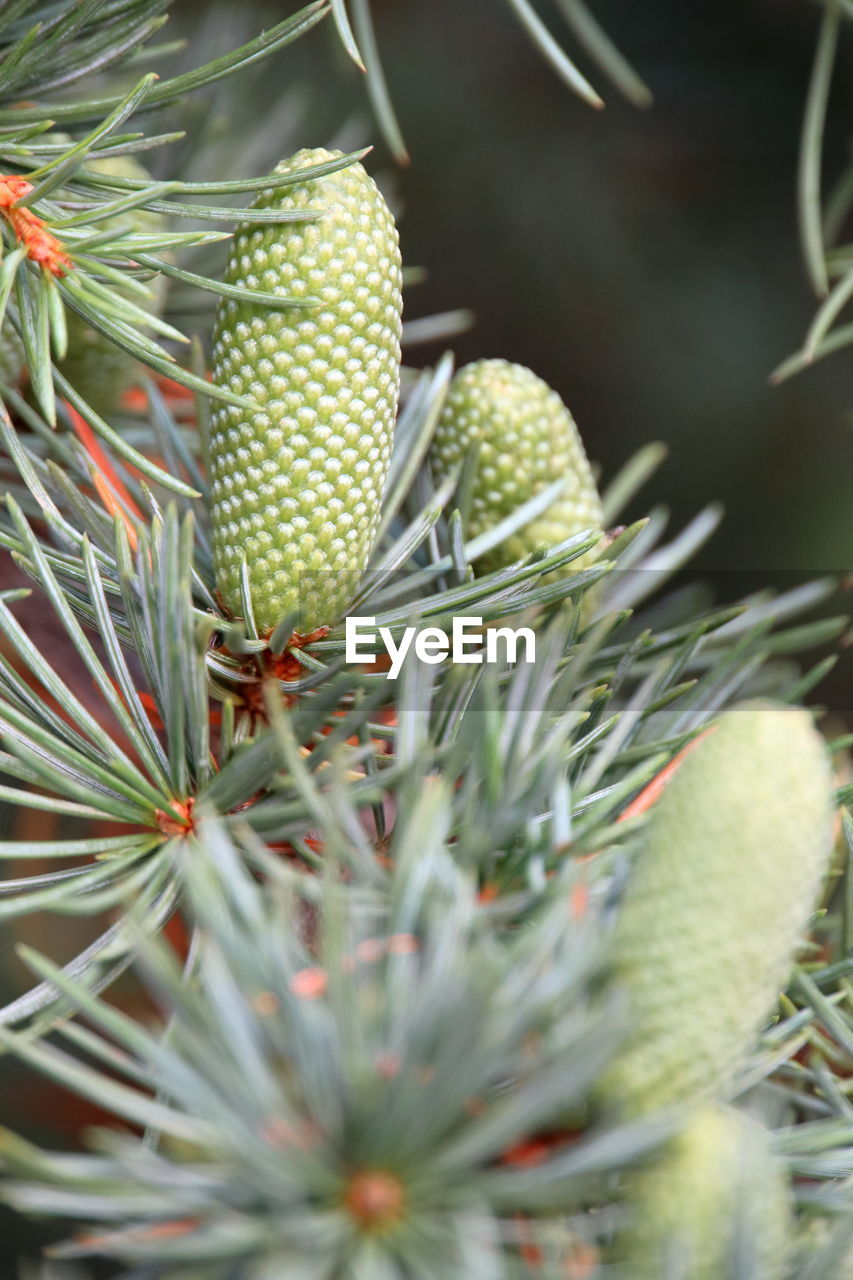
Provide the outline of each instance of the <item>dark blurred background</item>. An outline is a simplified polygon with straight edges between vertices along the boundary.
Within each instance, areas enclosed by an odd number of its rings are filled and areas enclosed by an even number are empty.
[[[644,113],[622,103],[594,68],[589,71],[608,104],[597,114],[571,96],[529,45],[505,3],[492,0],[379,0],[376,7],[379,38],[413,162],[399,182],[406,207],[401,231],[406,259],[428,266],[431,280],[412,299],[412,307],[472,306],[478,317],[477,327],[455,343],[459,360],[499,354],[531,365],[563,394],[606,477],[642,443],[658,437],[670,445],[670,459],[649,490],[683,520],[711,497],[724,500],[729,515],[703,560],[717,568],[836,570],[853,566],[853,349],[776,389],[767,384],[771,369],[798,345],[813,310],[799,251],[795,213],[795,172],[799,130],[819,11],[809,0],[755,0],[689,5],[668,0],[597,0],[592,8],[656,92],[655,107]],[[836,78],[827,168],[836,174],[849,156],[853,30]]]

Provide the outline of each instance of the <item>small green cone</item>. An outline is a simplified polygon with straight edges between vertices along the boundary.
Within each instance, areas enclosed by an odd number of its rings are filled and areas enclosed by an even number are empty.
[[[385,200],[362,166],[356,163],[334,173],[260,194],[253,207],[322,212],[315,222],[253,224],[250,217],[238,227],[226,278],[230,284],[319,300],[316,307],[281,310],[225,299],[220,303],[214,335],[214,381],[256,402],[256,413],[218,404],[212,414],[210,445],[213,535],[218,588],[225,606],[238,617],[243,614],[240,586],[242,560],[246,558],[251,602],[257,627],[264,633],[292,613],[302,634],[337,621],[355,591],[372,549],[391,450],[399,390],[402,299],[401,264],[396,227]],[[277,167],[284,174],[328,161],[341,154],[320,149],[302,151]]]
[[[832,780],[825,746],[807,711],[769,704],[730,709],[686,758],[653,808],[613,933],[614,975],[629,995],[635,1032],[600,1086],[604,1100],[628,1113],[643,1114],[660,1106],[724,1097],[789,976],[794,954],[816,904],[832,847]]]
[[[436,478],[441,480],[461,462],[473,445],[480,444],[466,533],[471,539],[489,530],[534,495],[561,477],[569,477],[565,491],[545,512],[477,562],[484,571],[496,570],[528,556],[542,545],[550,547],[582,531],[604,528],[601,502],[577,427],[558,394],[528,368],[500,359],[485,359],[461,368],[453,378],[432,445],[431,457]],[[571,574],[594,560],[599,552],[594,549],[571,562],[564,571]]]
[[[849,1177],[833,1184],[833,1197],[835,1212],[832,1217],[824,1216],[803,1216],[802,1221],[798,1222],[797,1253],[801,1263],[813,1263],[816,1257],[820,1257],[820,1265],[816,1268],[811,1265],[805,1273],[810,1276],[814,1270],[816,1280],[853,1280],[853,1197],[853,1178]],[[794,1271],[795,1276],[800,1277],[801,1271]]]
[[[67,310],[68,345],[66,357],[57,367],[74,388],[99,414],[111,413],[118,405],[122,396],[133,384],[141,369],[139,362],[131,355],[110,341],[99,331],[89,326],[83,318]],[[107,219],[97,224],[99,231],[118,225],[131,225],[138,234],[157,235],[166,229],[166,220],[163,215],[143,208],[135,208],[115,218]],[[151,180],[151,174],[132,156],[119,156],[87,161],[87,167],[99,173],[110,176]],[[153,297],[148,309],[154,314],[159,314],[163,303],[164,281],[158,278],[151,286]]]
[[[632,1280],[737,1280],[748,1275],[751,1280],[786,1280],[792,1239],[792,1215],[786,1167],[770,1152],[766,1130],[737,1112],[722,1107],[701,1110],[654,1164],[635,1175],[628,1185],[628,1224],[618,1251]]]
[[[25,355],[23,342],[7,315],[0,331],[0,383],[10,387],[16,387],[20,380],[25,367]]]
[[[132,386],[140,367],[138,362],[127,352],[107,340],[104,335],[87,324],[83,318],[68,311],[68,347],[66,356],[58,367],[70,384],[100,416],[112,413],[117,407],[123,394]]]

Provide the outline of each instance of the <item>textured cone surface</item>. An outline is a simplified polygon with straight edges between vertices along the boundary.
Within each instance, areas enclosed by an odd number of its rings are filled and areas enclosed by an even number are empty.
[[[613,954],[616,977],[629,992],[635,1033],[602,1084],[606,1098],[630,1112],[642,1113],[663,1104],[724,1096],[789,976],[793,957],[817,899],[832,845],[832,782],[825,747],[805,710],[751,705],[729,711],[687,757],[653,809],[614,932]]]
[[[138,377],[141,366],[136,359],[88,324],[84,319],[69,310],[67,314],[68,346],[66,357],[59,366],[62,373],[83,398],[100,414],[108,413],[116,408],[123,394]],[[99,231],[121,226],[130,227],[138,234],[157,235],[166,228],[166,220],[163,215],[143,208],[136,208],[96,224]],[[86,161],[88,168],[108,176],[152,180],[150,173],[131,156],[121,156]],[[152,313],[159,315],[163,300],[163,280],[157,279],[151,283],[152,299],[147,306]],[[141,299],[133,294],[133,301],[140,303]]]
[[[224,299],[220,304],[214,336],[214,381],[257,403],[257,413],[218,404],[212,416],[210,450],[213,531],[217,581],[224,603],[235,615],[242,615],[240,579],[242,556],[246,557],[253,610],[258,627],[266,631],[292,612],[302,633],[335,622],[355,592],[372,547],[391,450],[399,387],[402,298],[400,253],[394,220],[379,190],[359,163],[332,174],[260,194],[254,207],[321,211],[317,222],[239,226],[226,278],[231,284],[320,300],[317,308],[278,311]],[[341,153],[306,150],[277,166],[285,174],[330,160]]]
[[[768,1150],[768,1135],[760,1126],[731,1110],[710,1108],[699,1112],[654,1165],[636,1175],[629,1187],[629,1224],[620,1249],[632,1280],[659,1280],[670,1275],[683,1280],[734,1280],[747,1273],[752,1280],[785,1280],[792,1237],[791,1209],[785,1166]],[[743,1248],[750,1254],[746,1271],[738,1263],[736,1249]]]
[[[500,568],[527,556],[543,545],[550,547],[582,531],[602,528],[603,517],[600,499],[577,427],[558,394],[528,368],[499,359],[486,359],[459,369],[451,384],[432,446],[433,469],[440,480],[462,461],[473,445],[480,444],[466,534],[471,538],[488,531],[534,495],[561,477],[569,477],[564,493],[545,512],[478,562],[486,570]],[[567,565],[565,572],[574,572],[597,557],[595,549]]]

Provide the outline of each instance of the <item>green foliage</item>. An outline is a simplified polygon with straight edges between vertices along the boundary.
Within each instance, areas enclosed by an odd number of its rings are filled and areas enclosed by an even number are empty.
[[[373,24],[370,0],[330,0],[333,17],[343,44],[355,64],[366,73],[368,93],[379,125],[388,146],[398,161],[408,162],[409,157],[383,69]],[[638,107],[648,107],[652,101],[652,93],[602,29],[584,0],[555,0],[555,8],[580,45],[597,67],[625,97]],[[601,109],[605,104],[602,98],[538,13],[531,0],[506,0],[507,4],[536,50],[570,89],[590,106]]]
[[[11,325],[6,325],[0,336],[0,382],[9,387],[16,387],[25,369],[25,354],[22,342],[18,334]]]
[[[660,1137],[654,1124],[617,1129],[595,1126],[580,1143],[558,1144],[529,1180],[498,1159],[532,1130],[545,1129],[582,1098],[617,1040],[612,1010],[590,1002],[587,988],[598,963],[592,921],[566,929],[567,875],[540,904],[528,930],[509,934],[478,910],[472,881],[444,846],[448,786],[436,778],[421,793],[394,839],[393,870],[387,888],[353,894],[328,877],[303,899],[304,883],[259,849],[256,855],[271,879],[260,891],[220,822],[202,822],[188,849],[188,883],[198,938],[184,974],[170,950],[145,942],[142,962],[169,1024],[165,1039],[94,999],[38,956],[29,962],[80,1006],[93,1030],[66,1023],[62,1035],[73,1052],[4,1033],[3,1041],[30,1062],[149,1131],[148,1146],[104,1132],[101,1153],[84,1159],[43,1155],[8,1135],[0,1147],[14,1175],[7,1194],[20,1208],[109,1223],[101,1239],[69,1248],[164,1267],[170,1276],[251,1274],[490,1275],[505,1235],[512,1260],[512,1213],[529,1206],[543,1214],[532,1235],[546,1240],[556,1224],[568,1257],[574,1234],[563,1215],[593,1194],[614,1167],[638,1157]],[[322,910],[321,940],[313,947],[300,938],[300,920]],[[101,1066],[84,1066],[81,1053]]]
[[[245,46],[194,73],[159,82],[155,73],[146,73],[124,95],[59,106],[44,102],[32,107],[16,105],[22,94],[43,88],[39,68],[45,64],[45,28],[38,22],[24,31],[7,17],[0,20],[13,46],[7,54],[5,68],[15,68],[0,89],[0,128],[5,128],[0,149],[6,171],[19,174],[33,187],[16,204],[44,219],[48,230],[59,238],[73,268],[59,275],[41,269],[20,251],[6,225],[3,230],[12,247],[0,270],[0,322],[13,287],[36,400],[47,421],[54,426],[56,415],[51,353],[65,351],[65,307],[127,354],[198,392],[245,407],[244,401],[183,368],[170,353],[141,331],[150,325],[174,342],[187,341],[179,331],[155,318],[132,297],[150,300],[149,290],[137,278],[139,266],[168,273],[168,257],[178,246],[201,245],[224,234],[215,232],[136,233],[133,222],[120,229],[113,219],[132,208],[203,221],[234,220],[233,209],[171,199],[178,194],[196,194],[192,183],[149,184],[145,179],[106,174],[86,166],[86,160],[135,151],[170,140],[168,136],[144,139],[140,132],[121,132],[121,126],[138,111],[173,102],[185,91],[210,84],[292,41],[325,15],[325,4],[316,2]],[[85,20],[93,24],[98,4],[56,5],[47,48],[60,47],[59,62],[71,80],[125,54],[152,33],[150,19],[166,6],[158,2],[112,7],[117,21],[98,25],[96,62],[77,63],[80,52],[64,47]],[[99,122],[71,144],[43,139],[55,122],[65,126],[94,119]],[[84,416],[96,432],[105,435],[100,415],[83,405]],[[272,209],[256,215],[259,221],[288,221],[288,213]],[[253,183],[212,184],[215,192],[250,189]],[[15,5],[19,22],[33,5]]]
[[[853,324],[835,325],[853,296],[853,245],[841,241],[853,202],[853,167],[846,167],[827,196],[824,191],[823,164],[824,138],[837,53],[845,19],[853,20],[853,8],[847,0],[820,0],[823,10],[803,119],[800,149],[798,183],[798,204],[800,235],[804,260],[812,289],[821,302],[805,337],[801,350],[782,363],[772,376],[778,382],[848,345],[853,339]]]
[[[132,384],[141,371],[138,363],[126,352],[84,323],[79,316],[70,315],[67,326],[67,351],[60,364],[61,373],[96,412],[103,415],[117,409],[123,394]],[[143,209],[138,206],[103,221],[100,225],[104,232],[122,229],[124,217],[128,219],[127,226],[138,236],[158,237],[168,230],[164,214]],[[91,167],[99,173],[140,180],[153,185],[151,176],[132,154],[91,161]],[[161,314],[165,279],[161,277],[152,284],[150,309],[157,315]]]
[[[718,523],[714,506],[667,540],[664,511],[614,529],[664,452],[651,444],[602,489],[600,511],[542,542],[542,521],[564,495],[565,476],[525,494],[479,525],[470,518],[471,458],[434,471],[429,454],[452,401],[453,356],[401,372],[401,404],[369,560],[361,556],[348,584],[349,609],[398,634],[415,621],[445,624],[461,613],[534,627],[535,663],[405,668],[396,684],[376,664],[347,664],[339,607],[327,633],[301,641],[289,603],[256,615],[249,559],[223,608],[215,572],[217,423],[260,414],[256,388],[209,381],[203,351],[153,305],[164,279],[272,332],[295,311],[280,279],[219,278],[183,256],[230,238],[206,224],[237,224],[237,249],[262,242],[281,265],[322,226],[299,193],[373,188],[359,164],[366,153],[302,153],[295,164],[245,180],[150,179],[127,162],[178,137],[143,131],[156,107],[183,118],[189,92],[215,86],[333,16],[350,56],[363,61],[380,120],[400,151],[366,1],[310,4],[235,50],[174,77],[153,74],[170,47],[149,47],[167,8],[160,0],[17,0],[0,14],[0,153],[5,172],[33,185],[19,203],[31,218],[3,215],[2,332],[19,335],[31,384],[26,394],[3,379],[0,541],[79,672],[21,622],[22,589],[0,591],[0,801],[60,818],[54,838],[1,841],[0,917],[10,924],[35,912],[78,919],[89,940],[71,956],[21,950],[35,985],[5,994],[0,1033],[4,1050],[131,1127],[98,1129],[87,1153],[48,1153],[6,1130],[0,1134],[3,1197],[24,1212],[77,1224],[64,1254],[113,1258],[127,1280],[268,1280],[280,1276],[392,1280],[612,1274],[634,1174],[660,1154],[684,1120],[651,1101],[642,1120],[626,1122],[597,1085],[631,1045],[631,1010],[612,972],[613,923],[632,862],[643,858],[649,791],[679,751],[744,696],[800,702],[833,660],[803,668],[791,656],[838,638],[847,618],[810,616],[834,591],[830,581],[714,607],[696,588],[665,589]],[[738,1046],[730,1094],[760,1116],[795,1201],[802,1244],[785,1280],[831,1280],[843,1251],[853,1165],[850,1101],[853,825],[844,811],[844,840],[815,930],[773,1024]],[[150,371],[140,400],[98,408],[61,357],[78,321]],[[646,96],[583,5],[559,0],[573,33],[629,97]],[[736,766],[751,783],[743,821],[781,787],[762,744]],[[786,754],[784,803],[807,781],[814,740],[806,712],[780,711],[813,745]],[[591,96],[530,5],[512,4],[529,33],[574,87]],[[70,261],[56,272],[34,257],[21,225],[49,233]],[[129,1012],[118,977],[132,967],[158,1012]],[[464,316],[423,320],[402,341],[451,332]],[[694,782],[695,808],[716,831],[713,786]],[[785,852],[790,816],[782,803],[770,822],[774,853]],[[831,784],[822,772],[817,813],[800,843],[819,838]],[[798,928],[814,898],[816,871],[798,905]],[[762,1013],[788,976],[780,960]],[[658,992],[663,1016],[678,1012],[667,988]],[[741,998],[730,973],[720,998]],[[740,1259],[730,1279],[755,1276]]]

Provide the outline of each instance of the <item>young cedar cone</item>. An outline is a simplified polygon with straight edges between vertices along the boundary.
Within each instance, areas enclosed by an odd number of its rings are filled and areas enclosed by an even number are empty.
[[[357,162],[334,173],[261,193],[252,206],[320,213],[318,220],[283,224],[253,224],[250,217],[238,227],[226,278],[231,284],[319,301],[315,307],[275,310],[265,305],[222,299],[214,332],[214,380],[258,405],[254,412],[217,404],[211,422],[210,463],[215,564],[221,600],[236,615],[241,615],[240,568],[245,554],[253,613],[259,629],[267,632],[291,612],[301,633],[335,622],[354,593],[371,551],[391,450],[399,389],[402,298],[399,242],[393,218],[377,186]],[[331,160],[341,153],[306,149],[278,165],[277,172],[288,173]]]
[[[0,334],[0,383],[13,388],[17,386],[25,366],[25,355],[23,342],[7,315],[4,320]]]
[[[69,309],[67,313],[67,354],[58,367],[77,392],[100,414],[110,413],[117,407],[123,394],[133,383],[140,370],[138,361]],[[138,207],[93,225],[99,231],[120,227],[131,228],[135,234],[158,235],[166,229],[166,219],[162,214]],[[87,168],[106,176],[152,180],[148,171],[131,155],[87,160]],[[146,307],[154,314],[159,314],[163,304],[164,282],[159,278],[149,286],[152,296]],[[133,294],[133,301],[140,302],[139,298]]]
[[[543,545],[549,547],[585,530],[603,529],[602,506],[582,442],[571,414],[555,391],[528,368],[499,359],[485,359],[461,368],[453,378],[432,445],[431,456],[436,476],[440,480],[463,460],[472,445],[480,444],[466,532],[470,538],[487,531],[556,479],[568,478],[564,492],[540,515],[478,562],[485,571],[501,568],[527,556]],[[570,563],[565,572],[574,572],[597,557],[594,549]]]
[[[628,1224],[619,1250],[633,1280],[659,1280],[670,1275],[692,1280],[733,1280],[748,1273],[752,1280],[785,1280],[792,1238],[791,1205],[785,1167],[769,1150],[767,1132],[757,1124],[729,1108],[707,1109],[699,1111],[677,1138],[670,1142],[656,1163],[633,1176],[628,1185]],[[737,1257],[736,1244],[746,1251],[748,1258]]]
[[[816,903],[832,846],[832,781],[826,751],[807,711],[766,704],[730,709],[684,761],[653,808],[614,929],[612,953],[616,978],[629,994],[634,1032],[601,1085],[603,1097],[628,1113],[641,1114],[665,1105],[722,1097],[732,1083],[788,977],[795,951]]]
[[[844,1234],[844,1239],[840,1242],[836,1236],[850,1220],[850,1211],[836,1215],[828,1206],[828,1211],[832,1216],[809,1216],[798,1220],[797,1253],[804,1260],[809,1260],[826,1250],[831,1251],[834,1270],[830,1273],[826,1267],[819,1273],[823,1278],[831,1274],[831,1280],[853,1280],[853,1241],[849,1229]],[[849,1176],[834,1186],[838,1206],[849,1206],[851,1193],[853,1189],[853,1180]]]

